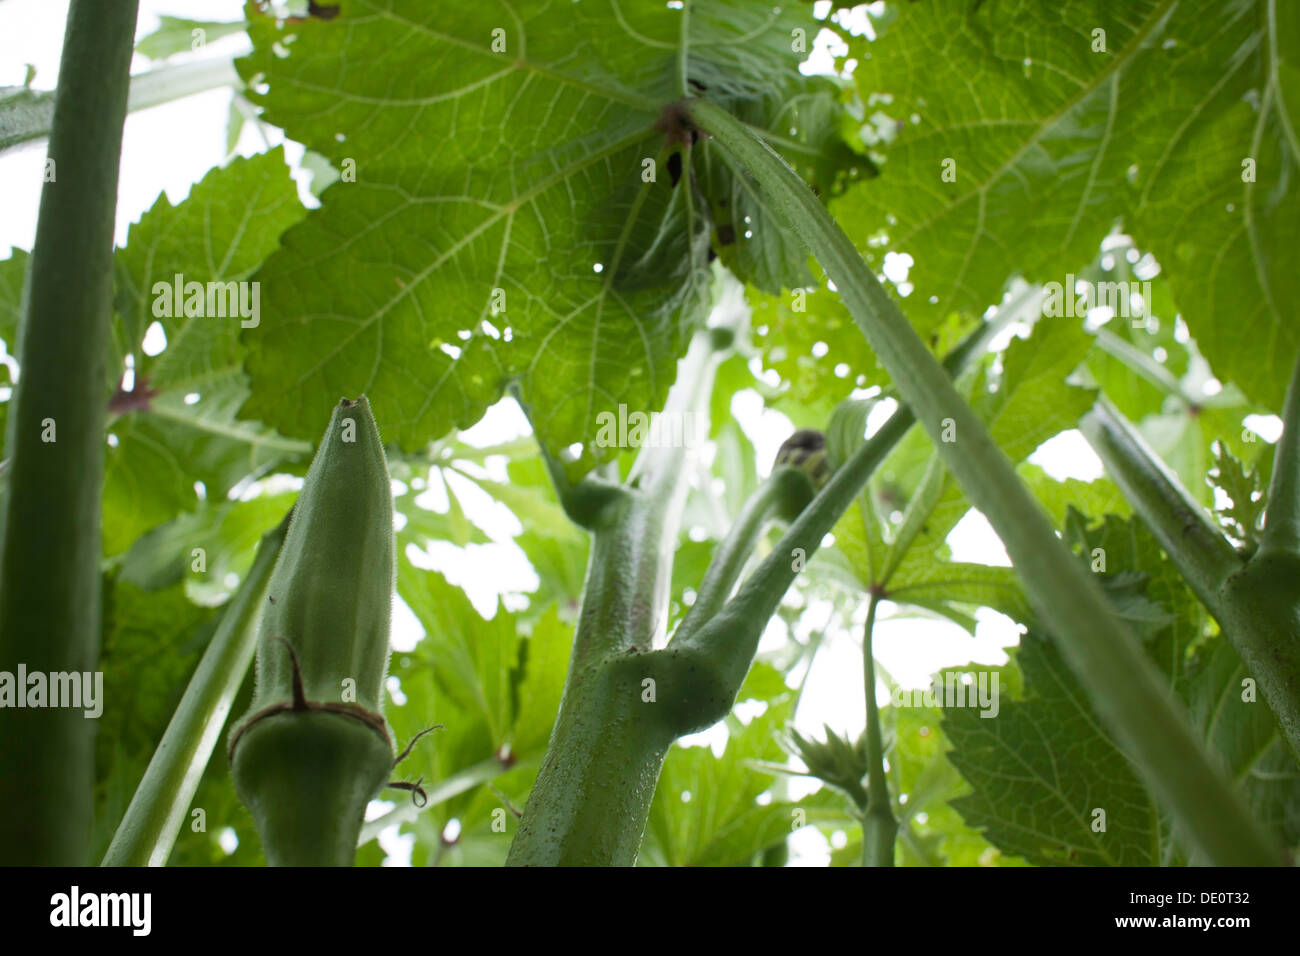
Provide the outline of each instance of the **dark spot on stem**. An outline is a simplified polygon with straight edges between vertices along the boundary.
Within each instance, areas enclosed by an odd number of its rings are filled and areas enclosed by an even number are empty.
[[[691,120],[686,105],[686,101],[679,101],[669,104],[664,108],[653,128],[665,134],[665,145],[669,148],[675,145],[689,147],[698,141],[699,132]]]

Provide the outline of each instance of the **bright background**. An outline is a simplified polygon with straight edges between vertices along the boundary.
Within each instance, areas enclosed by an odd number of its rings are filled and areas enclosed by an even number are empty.
[[[232,90],[218,89],[128,115],[125,128],[117,218],[117,242],[124,245],[129,227],[165,192],[173,204],[181,201],[206,172],[227,160],[226,137]],[[974,662],[993,666],[1007,662],[1003,648],[1018,643],[1018,626],[1000,614],[982,609],[974,638],[953,623],[909,618],[890,619],[891,602],[882,602],[874,639],[876,660],[899,684],[912,688],[926,687],[934,670]],[[465,589],[482,614],[492,614],[498,595],[507,600],[538,585],[529,563],[511,538],[519,527],[474,486],[463,480],[454,488],[494,541],[485,545],[432,547],[427,563]],[[799,730],[821,737],[824,724],[855,739],[866,722],[861,676],[861,634],[831,627],[816,658],[795,722]],[[23,85],[29,64],[36,69],[33,88],[55,88],[68,0],[5,0],[0,3],[0,86]],[[38,141],[0,155],[0,258],[12,247],[30,250],[35,234],[45,142]],[[793,426],[783,414],[765,409],[756,391],[738,394],[731,410],[756,447],[759,463],[770,463]],[[1071,431],[1043,444],[1029,460],[1057,478],[1093,479],[1101,474],[1101,464],[1078,432]],[[141,0],[137,39],[157,30],[160,14],[199,20],[242,20],[242,0]],[[1009,565],[1000,541],[980,514],[971,511],[949,537],[954,559]],[[248,157],[283,142],[306,205],[319,205],[306,188],[310,175],[298,168],[305,150],[272,130],[246,123],[234,152]],[[518,407],[507,399],[464,436],[472,444],[488,445],[528,432]],[[792,862],[824,866],[830,855],[826,840],[811,826],[792,839]],[[803,71],[825,72],[831,69],[833,34],[822,32]],[[239,56],[249,44],[239,35],[212,42],[193,58]],[[394,646],[409,646],[421,631],[404,605],[396,614]],[[832,616],[829,604],[811,605],[800,618],[800,627],[812,631],[824,628]],[[857,33],[871,30],[865,6],[855,8],[844,22]],[[726,733],[721,726],[685,742],[720,745]],[[775,620],[759,652],[782,642],[784,624]],[[404,844],[391,833],[380,841],[400,865]],[[134,75],[158,66],[138,53],[131,67]],[[888,277],[898,283],[906,279],[906,265],[892,262]],[[793,780],[791,797],[801,795],[800,780]],[[881,704],[889,700],[883,686],[876,690]],[[829,1],[820,0],[817,13],[824,17]],[[865,605],[854,618],[860,623],[865,616]]]

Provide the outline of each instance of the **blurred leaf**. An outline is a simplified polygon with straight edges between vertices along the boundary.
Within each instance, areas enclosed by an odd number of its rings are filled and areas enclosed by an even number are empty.
[[[820,792],[797,804],[774,799],[763,805],[756,800],[772,783],[749,765],[755,760],[777,760],[782,754],[775,733],[791,715],[789,700],[771,704],[764,713],[730,734],[723,756],[715,757],[709,748],[674,745],[666,758],[637,864],[665,866],[724,866],[747,865],[755,854],[787,836],[801,815],[806,823],[814,823],[838,798]]]
[[[512,731],[512,752],[516,758],[527,756],[540,756],[544,751],[557,715],[567,673],[574,634],[573,627],[564,623],[553,606],[540,618],[530,636],[520,644],[522,677],[518,685],[518,705]]]
[[[1218,520],[1227,532],[1243,544],[1243,553],[1250,554],[1257,549],[1267,503],[1267,489],[1262,485],[1258,472],[1247,468],[1230,452],[1221,447],[1217,451],[1214,469],[1209,472],[1210,483],[1225,494],[1229,501],[1228,505],[1217,510]]]
[[[178,53],[194,51],[225,36],[243,33],[248,25],[243,21],[226,22],[195,20],[159,15],[160,27],[137,42],[135,51],[154,60],[164,59]],[[195,31],[199,31],[199,35],[195,37]]]
[[[189,678],[216,626],[217,614],[189,603],[180,584],[148,594],[128,583],[106,577],[102,648],[98,670],[103,672],[102,713],[96,722],[96,813],[92,838],[92,860],[101,858],[188,683]]]

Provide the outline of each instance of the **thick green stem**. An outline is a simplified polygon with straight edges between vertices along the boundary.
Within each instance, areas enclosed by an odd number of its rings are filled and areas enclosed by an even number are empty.
[[[757,181],[772,209],[816,256],[906,401],[932,438],[958,483],[999,534],[1034,604],[1046,620],[1104,722],[1128,748],[1160,799],[1185,828],[1188,836],[1215,864],[1277,864],[1281,857],[1213,765],[1182,712],[1128,628],[1087,571],[1056,536],[1051,523],[974,411],[961,397],[862,258],[855,246],[797,174],[777,155],[725,111],[703,100],[690,100],[688,109],[695,124],[734,156]]]
[[[1103,462],[1108,474],[1155,535],[1196,595],[1216,617],[1221,617],[1220,588],[1229,575],[1241,569],[1243,560],[1223,533],[1132,427],[1107,401],[1101,400],[1080,421],[1079,428]]]
[[[676,702],[675,725],[679,734],[702,730],[726,717],[749,670],[764,629],[788,590],[822,542],[889,454],[917,420],[906,405],[898,407],[879,429],[830,478],[736,593],[718,612],[691,629],[679,627],[667,649],[673,656],[668,666],[685,667],[687,674],[708,674],[706,688]],[[945,371],[954,377],[985,350],[1001,323],[986,323],[970,334],[944,360]]]
[[[682,703],[676,722],[680,733],[705,728],[723,717],[729,709],[749,669],[766,624],[778,608],[784,594],[870,478],[916,421],[909,407],[901,404],[877,431],[835,472],[732,598],[722,609],[690,630],[680,629],[667,648],[685,662],[689,672],[699,673],[707,669],[714,689],[708,694],[697,694]],[[943,368],[954,377],[985,350],[999,323],[986,323],[970,334],[944,359]]]
[[[143,777],[103,859],[103,866],[164,866],[256,649],[257,624],[275,563],[289,523],[288,516],[279,526],[263,535],[254,563],[228,606]]]
[[[1283,414],[1284,429],[1275,449],[1274,466],[1260,545],[1242,570],[1225,580],[1221,598],[1228,616],[1220,621],[1251,674],[1256,678],[1295,756],[1300,760],[1300,360],[1299,356],[1287,392]]]
[[[631,865],[635,860],[663,760],[673,739],[654,688],[637,662],[664,634],[671,567],[685,499],[688,447],[678,445],[643,447],[627,486],[592,521],[593,540],[574,648],[560,708],[543,763],[507,857],[507,865]],[[708,331],[695,335],[664,409],[665,415],[707,414],[707,403],[719,357]]]
[[[1108,472],[1196,594],[1217,621],[1259,687],[1292,751],[1300,758],[1300,588],[1300,553],[1276,542],[1287,538],[1290,521],[1285,502],[1277,512],[1280,534],[1245,561],[1125,419],[1107,403],[1099,402],[1084,418],[1079,426],[1101,458]],[[1279,442],[1277,467],[1295,469],[1296,446]],[[1288,479],[1274,479],[1273,490],[1285,495]],[[1287,413],[1296,413],[1289,399]]]
[[[96,663],[100,628],[100,500],[104,450],[105,357],[109,331],[118,171],[137,9],[137,0],[73,0],[70,6],[49,143],[47,182],[43,190],[18,339],[21,373],[11,405],[7,446],[12,451],[0,536],[0,670],[89,675]],[[93,784],[93,725],[78,708],[2,708],[0,719],[0,864],[84,865],[87,861]]]
[[[1276,717],[1283,736],[1296,758],[1300,761],[1300,585],[1300,554],[1260,547],[1242,570],[1225,580],[1219,602],[1224,615],[1220,620],[1221,629],[1237,651],[1247,671],[1258,683],[1262,696]]]
[[[878,594],[874,591],[870,594],[863,644],[868,776],[868,801],[863,818],[863,865],[871,867],[888,867],[894,865],[895,843],[899,825],[893,815],[885,770],[879,711],[876,700],[876,683],[873,652],[873,632],[879,600]]]
[[[794,467],[784,465],[775,469],[765,482],[751,495],[715,552],[697,593],[696,601],[677,629],[674,640],[683,638],[714,616],[730,596],[741,573],[771,521],[792,511],[797,514],[798,508],[789,506],[806,504],[811,496],[811,484],[805,475]]]
[[[506,863],[516,865],[633,863],[666,751],[676,737],[709,726],[727,714],[753,659],[762,631],[790,584],[878,466],[915,422],[909,410],[901,406],[858,452],[834,474],[731,601],[693,630],[681,626],[666,649],[652,650],[660,627],[673,543],[659,514],[669,515],[675,533],[683,490],[675,479],[686,473],[680,449],[646,449],[660,460],[639,462],[633,476],[640,486],[605,514],[595,531],[577,637],[561,707],[544,762]],[[748,538],[771,503],[754,500],[744,510],[750,516],[719,551],[706,576],[712,581],[702,601],[729,592],[744,562],[739,538]],[[706,408],[713,366],[697,351],[705,347],[697,336],[668,404],[676,412]],[[944,363],[954,375],[984,350],[996,326],[986,323],[954,350]],[[773,474],[781,485],[802,474]],[[777,493],[778,508],[791,491],[787,486]]]

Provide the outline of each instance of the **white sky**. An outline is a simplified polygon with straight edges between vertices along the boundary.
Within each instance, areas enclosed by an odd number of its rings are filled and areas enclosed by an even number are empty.
[[[223,162],[231,91],[221,89],[129,115],[125,130],[117,223],[118,243],[124,243],[127,229],[165,190],[172,202],[180,202],[209,169]],[[877,660],[897,680],[907,687],[924,687],[935,669],[974,661],[993,665],[1006,662],[1002,648],[1017,643],[1016,630],[1008,619],[986,611],[974,639],[955,625],[927,620],[879,620],[875,637]],[[22,85],[28,63],[36,67],[35,88],[52,89],[56,82],[67,0],[5,0],[0,3],[0,85]],[[823,723],[856,737],[864,723],[859,634],[830,633],[817,658],[796,723],[801,729],[820,737]],[[482,612],[488,613],[500,591],[530,590],[537,581],[521,552],[509,540],[509,522],[493,522],[494,544],[467,549],[436,549],[430,562],[467,590]],[[45,144],[41,141],[0,155],[0,257],[12,246],[30,250],[34,238]],[[782,414],[764,409],[756,393],[738,400],[733,409],[766,467],[793,426]],[[159,13],[197,19],[234,20],[243,16],[240,0],[141,0],[137,39],[157,29]],[[1057,477],[1093,478],[1101,472],[1100,463],[1076,431],[1045,445],[1032,459]],[[1008,564],[1003,547],[981,516],[973,512],[962,521],[950,539],[956,559]],[[466,436],[472,442],[485,445],[526,431],[524,420],[512,403],[502,403]],[[825,863],[827,844],[809,828],[796,848],[804,863]],[[236,55],[248,45],[243,36],[212,43],[200,56]],[[268,144],[247,126],[236,151],[247,156],[264,151]],[[398,614],[395,643],[409,642],[418,628],[408,610]],[[817,45],[807,73],[829,62],[823,38]],[[299,163],[303,148],[291,143],[286,146],[289,162]],[[137,55],[131,72],[138,73],[157,66]],[[809,624],[826,620],[825,608],[808,613]],[[717,727],[698,741],[720,741]],[[271,146],[281,141],[268,129]],[[866,23],[859,10],[854,23]]]

